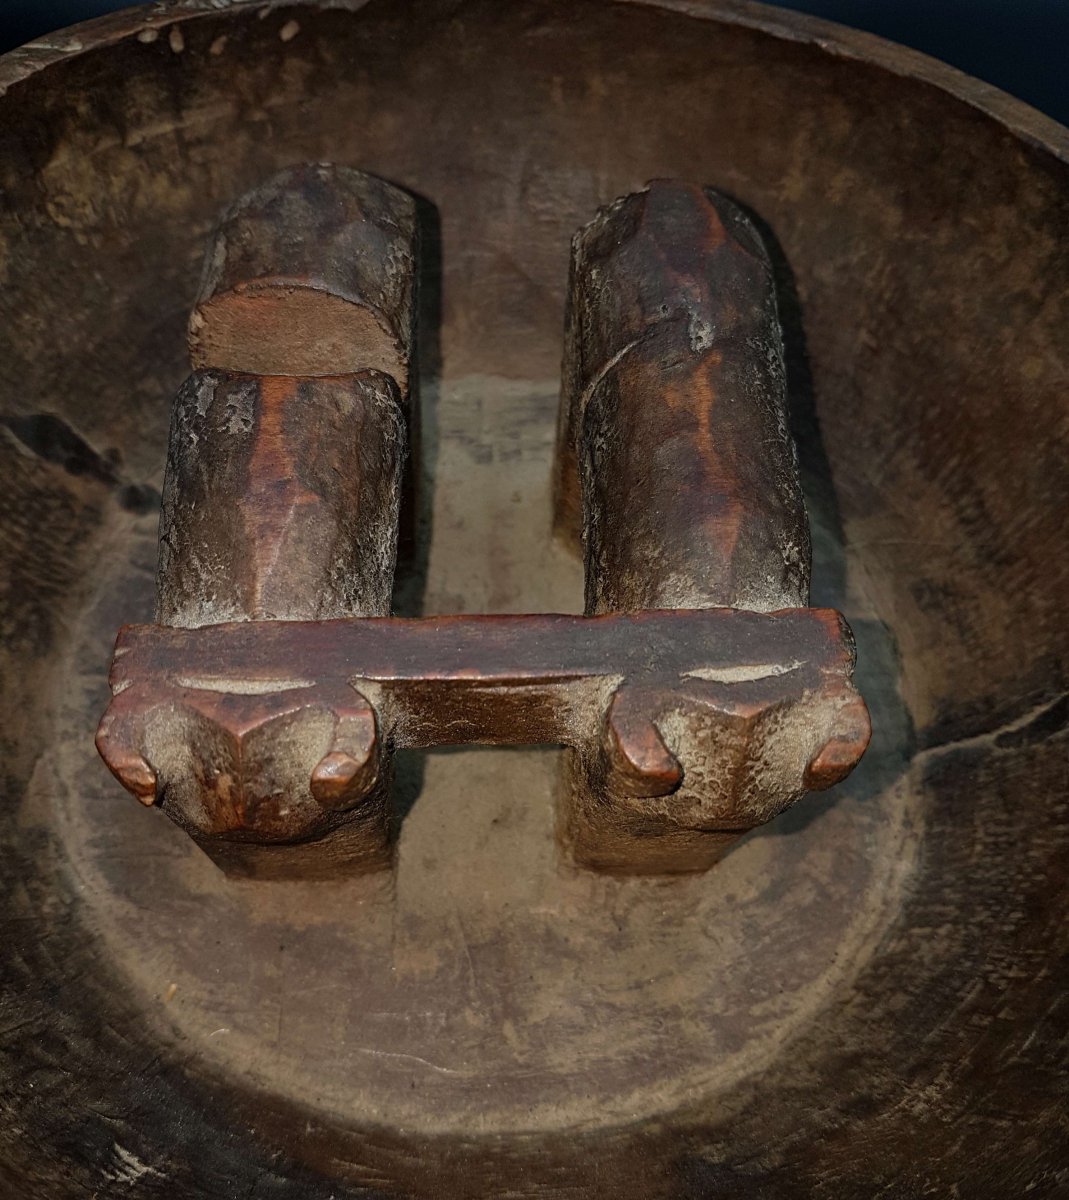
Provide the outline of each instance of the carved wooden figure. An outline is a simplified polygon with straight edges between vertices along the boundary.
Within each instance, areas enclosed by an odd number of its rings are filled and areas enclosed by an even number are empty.
[[[785,9],[726,0],[374,0],[175,0],[130,8],[0,56],[0,763],[0,1029],[0,1196],[5,1200],[407,1197],[411,1200],[756,1197],[766,1200],[1057,1197],[1067,1190],[1069,1073],[1069,558],[1063,551],[1069,496],[1069,131],[993,87],[913,51]],[[614,809],[599,846],[627,868],[639,832],[689,855],[722,796],[675,739],[676,714],[700,685],[712,712],[781,694],[792,717],[780,787],[840,753],[816,746],[829,692],[850,685],[849,646],[828,614],[663,609],[539,619],[350,617],[124,630],[108,693],[102,670],[122,621],[152,621],[158,504],[172,399],[191,369],[182,335],[213,229],[238,196],[309,157],[363,167],[425,196],[421,321],[441,306],[441,353],[423,352],[436,393],[433,518],[421,528],[425,612],[582,612],[583,563],[545,542],[571,236],[604,204],[662,173],[737,195],[774,238],[797,288],[777,291],[814,545],[813,597],[849,611],[875,738],[854,775],[737,842],[704,876],[616,879],[560,861],[552,819],[560,765],[588,754],[595,801]],[[161,811],[141,809],[95,756],[91,734],[111,698],[109,759],[142,795],[221,799],[182,739],[161,759],[157,740],[243,710],[282,746],[294,713],[312,711],[276,804],[266,758],[220,751],[215,762],[259,766],[257,820],[315,819],[323,836],[262,847],[255,828],[212,838],[215,852],[251,856],[227,869],[311,871],[361,837],[362,797],[400,739],[568,735],[570,747],[404,754],[393,794],[400,822],[396,873],[311,884],[232,881]],[[684,776],[675,792],[635,798],[597,783],[609,703],[623,682],[658,732]],[[671,786],[679,773],[653,741],[646,778]],[[195,369],[271,380],[245,363],[214,361]],[[345,368],[314,362],[290,379],[336,379]],[[236,818],[235,789],[211,820]]]
[[[562,839],[581,865],[622,873],[676,873],[705,869],[742,832],[774,816],[804,792],[836,783],[857,762],[869,738],[867,709],[851,684],[853,639],[838,613],[801,608],[808,599],[808,533],[785,416],[782,361],[771,276],[759,240],[739,213],[684,184],[658,184],[611,207],[577,238],[559,457],[561,496],[567,498],[570,467],[579,461],[587,547],[588,615],[388,619],[406,429],[397,380],[379,369],[332,377],[332,343],[322,342],[311,364],[303,342],[263,359],[248,312],[291,305],[291,286],[270,274],[249,311],[242,271],[260,271],[312,230],[332,252],[338,234],[309,198],[322,202],[323,168],[291,172],[238,205],[211,255],[213,279],[228,281],[194,315],[195,355],[219,355],[186,384],[175,407],[162,519],[157,625],[121,633],[98,745],[117,777],[148,804],[157,802],[230,872],[304,877],[389,863],[387,796],[393,748],[465,743],[563,744],[575,751],[560,805]],[[324,323],[339,311],[324,301]]]

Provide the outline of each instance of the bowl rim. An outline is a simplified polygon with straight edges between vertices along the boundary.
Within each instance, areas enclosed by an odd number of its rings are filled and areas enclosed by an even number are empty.
[[[862,63],[940,90],[998,123],[1019,140],[1069,164],[1069,129],[1024,101],[934,57],[882,37],[815,16],[751,0],[583,0],[587,2],[655,8],[689,18],[754,30],[778,39],[814,46],[834,57]],[[185,22],[248,9],[266,17],[274,9],[294,9],[360,11],[370,0],[158,0],[115,11],[47,34],[0,56],[0,100],[17,85],[57,64],[132,37],[153,41],[162,31]]]

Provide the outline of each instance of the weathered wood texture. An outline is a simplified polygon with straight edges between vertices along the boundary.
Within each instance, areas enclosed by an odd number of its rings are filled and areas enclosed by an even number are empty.
[[[398,392],[392,380],[378,371],[338,378],[259,377],[200,370],[185,383],[173,406],[161,519],[156,619],[163,625],[191,627],[237,620],[294,620],[388,615],[393,584],[406,431]]]
[[[193,365],[261,375],[336,375],[372,369],[390,375],[407,397],[414,340],[418,230],[414,201],[407,193],[370,174],[328,164],[306,164],[287,170],[241,198],[222,220],[207,258],[199,297],[190,319],[189,336]]]
[[[868,711],[850,682],[854,645],[839,613],[803,609],[769,616],[726,609],[700,612],[657,612],[592,618],[531,615],[230,625],[190,631],[151,626],[128,627],[119,637],[111,678],[114,697],[98,732],[98,748],[119,781],[147,804],[156,803],[207,847],[225,840],[298,841],[329,831],[339,810],[351,809],[370,793],[380,805],[383,748],[462,744],[563,744],[576,748],[583,776],[576,809],[565,806],[566,834],[584,863],[608,870],[672,873],[707,868],[739,834],[774,817],[806,790],[826,788],[846,776],[869,742]]]
[[[413,0],[185,0],[128,10],[0,59],[0,853],[0,1111],[0,1194],[13,1200],[321,1200],[611,1197],[615,1200],[898,1200],[1064,1196],[1069,1082],[1069,780],[1066,343],[1069,320],[1069,136],[1030,109],[927,58],[781,9],[735,1]],[[274,889],[229,881],[159,811],[136,814],[91,747],[117,623],[152,618],[156,520],[170,398],[189,371],[184,335],[208,232],[225,205],[278,170],[310,157],[365,165],[427,197],[441,215],[442,358],[431,361],[434,494],[423,611],[582,611],[582,569],[548,544],[545,515],[570,236],[597,208],[654,176],[692,178],[738,196],[774,234],[792,401],[814,536],[814,600],[845,610],[859,641],[859,683],[874,712],[874,743],[849,779],[743,840],[706,876],[662,882],[559,869],[552,835],[556,757],[531,748],[405,755],[398,873]]]
[[[406,433],[400,398],[392,378],[378,372],[331,378],[263,377],[204,370],[187,380],[173,407],[161,513],[156,618],[162,626],[194,628],[230,621],[276,621],[387,614],[391,606]],[[161,805],[229,874],[270,878],[328,878],[344,872],[380,868],[389,862],[388,763],[379,773],[373,716],[344,683],[332,692],[302,693],[265,713],[254,682],[236,680],[224,694],[201,695],[199,705],[152,707],[141,735],[163,779],[127,758],[112,768],[144,803]]]
[[[573,240],[558,455],[558,524],[567,530],[581,522],[585,546],[588,613],[653,608],[734,607],[766,611],[809,603],[810,540],[793,441],[788,430],[783,350],[771,264],[754,226],[731,200],[697,186],[661,180],[606,207]],[[577,478],[581,483],[581,520],[578,516]]]
[[[602,209],[573,239],[556,470],[557,526],[566,532],[582,525],[587,613],[662,608],[726,607],[768,612],[809,603],[810,537],[794,444],[788,429],[784,356],[771,263],[754,226],[732,201],[695,185],[660,179]],[[730,804],[707,805],[709,794],[765,790],[769,816],[799,794],[800,782],[769,747],[807,741],[803,723],[786,722],[767,740],[755,734],[774,710],[737,710],[735,725],[712,722],[682,692],[653,719],[628,695],[615,698],[607,730],[608,756],[579,755],[570,765],[561,804],[562,832],[580,863],[630,873],[697,870],[710,866],[734,839],[755,823]],[[665,741],[687,744],[688,768],[682,771]],[[859,757],[858,735],[851,739],[850,765]],[[790,671],[786,656],[767,670]]]

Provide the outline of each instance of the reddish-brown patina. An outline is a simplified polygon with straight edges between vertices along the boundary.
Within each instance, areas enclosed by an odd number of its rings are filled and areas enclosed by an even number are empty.
[[[771,267],[757,231],[733,202],[695,186],[662,180],[605,208],[574,240],[558,453],[558,525],[568,529],[581,502],[589,616],[497,616],[389,620],[407,431],[416,239],[412,202],[396,189],[361,173],[322,164],[288,170],[238,202],[219,226],[189,334],[196,371],[180,392],[173,412],[161,528],[156,620],[121,633],[97,744],[112,771],[142,802],[159,804],[229,872],[304,878],[383,866],[391,860],[390,778],[393,748],[469,743],[557,744],[571,748],[557,809],[560,839],[578,864],[616,873],[680,873],[708,868],[735,838],[851,770],[869,741],[868,711],[851,684],[853,637],[838,613],[808,608],[809,533],[787,421],[783,354]]]
[[[572,784],[561,796],[561,831],[582,861],[608,870],[677,872],[708,867],[735,836],[773,817],[801,794],[837,783],[861,757],[870,735],[866,708],[851,683],[852,640],[840,616],[831,610],[792,610],[771,614],[714,608],[706,611],[658,611],[593,617],[544,615],[237,623],[189,630],[137,625],[121,632],[110,679],[114,697],[100,727],[97,746],[117,778],[146,804],[158,803],[205,847],[232,861],[237,843],[260,841],[273,847],[258,869],[307,872],[312,855],[300,848],[288,863],[278,847],[337,834],[344,813],[358,816],[362,838],[347,843],[346,865],[383,863],[387,828],[382,792],[392,748],[470,743],[559,744],[573,748]],[[255,855],[246,849],[243,865],[255,870]],[[322,865],[340,865],[336,847]]]

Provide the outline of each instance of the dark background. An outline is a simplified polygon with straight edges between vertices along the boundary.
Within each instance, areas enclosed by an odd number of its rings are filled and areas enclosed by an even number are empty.
[[[780,6],[804,11],[878,34],[938,57],[1031,103],[1062,122],[1069,125],[1069,0],[787,0]],[[57,28],[126,6],[124,0],[0,0],[0,52]]]

